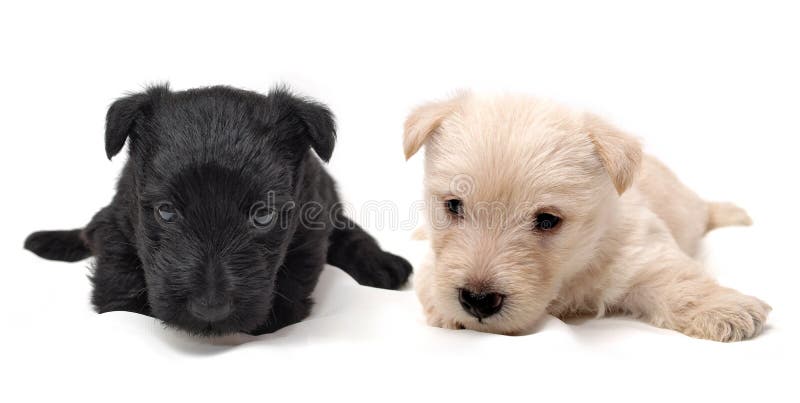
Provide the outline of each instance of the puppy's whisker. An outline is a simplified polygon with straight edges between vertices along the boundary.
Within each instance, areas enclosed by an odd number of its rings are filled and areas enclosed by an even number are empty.
[[[286,301],[290,303],[291,303],[294,301],[283,294],[277,291],[273,291],[273,293],[277,296],[281,297],[282,298]]]
[[[112,245],[121,245],[133,247],[135,248],[136,246],[135,244],[128,242],[114,241],[110,241],[105,244]]]
[[[315,242],[314,242],[309,241],[301,244],[299,244],[287,250],[287,253],[290,253],[295,252],[302,249],[306,249],[315,244]]]

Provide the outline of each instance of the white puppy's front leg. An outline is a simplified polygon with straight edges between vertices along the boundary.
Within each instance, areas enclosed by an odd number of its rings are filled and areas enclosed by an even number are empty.
[[[659,253],[653,253],[651,260],[642,265],[642,269],[633,274],[629,291],[620,303],[620,308],[659,327],[676,330],[693,337],[725,342],[744,340],[758,335],[762,330],[771,307],[757,298],[743,294],[735,290],[721,286],[704,272],[700,264],[677,250],[666,249]]]

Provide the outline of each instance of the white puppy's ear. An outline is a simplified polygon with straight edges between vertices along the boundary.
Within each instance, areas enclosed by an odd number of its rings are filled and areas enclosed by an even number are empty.
[[[585,128],[599,155],[617,191],[621,195],[631,186],[640,167],[642,158],[642,149],[638,140],[609,124],[602,119],[592,114],[585,114]]]
[[[431,102],[422,105],[416,108],[410,113],[405,122],[403,140],[404,152],[407,159],[416,154],[431,135],[436,132],[446,117],[456,110],[468,93],[463,92],[446,101]]]

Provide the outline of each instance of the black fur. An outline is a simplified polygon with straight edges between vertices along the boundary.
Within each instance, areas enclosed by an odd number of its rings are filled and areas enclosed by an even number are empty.
[[[241,332],[263,334],[304,319],[312,306],[310,295],[326,262],[340,267],[362,284],[393,289],[405,283],[412,269],[404,259],[381,250],[373,238],[343,215],[333,181],[310,150],[327,162],[335,145],[334,117],[325,106],[293,95],[280,87],[267,96],[224,86],[173,92],[163,85],[114,101],[107,114],[106,153],[110,159],[129,142],[129,156],[111,203],[97,213],[83,230],[35,232],[26,239],[24,247],[47,259],[73,261],[94,255],[92,302],[98,312],[125,310],[153,316],[170,325],[201,336]],[[254,222],[259,206],[267,206],[275,218],[267,228],[259,228]],[[167,220],[158,211],[165,209],[177,213]]]
[[[46,259],[73,262],[82,260],[91,256],[91,252],[82,236],[82,229],[76,229],[74,230],[52,231],[40,231],[32,234],[25,240],[24,248],[33,251],[38,255]]]

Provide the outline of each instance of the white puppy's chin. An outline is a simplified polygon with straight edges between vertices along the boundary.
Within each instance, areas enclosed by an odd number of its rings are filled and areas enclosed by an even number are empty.
[[[476,318],[472,317],[462,322],[458,322],[463,329],[511,336],[519,336],[531,334],[535,332],[537,325],[541,320],[544,314],[526,318],[515,318],[501,317],[493,318],[493,317],[481,319],[480,321]]]

